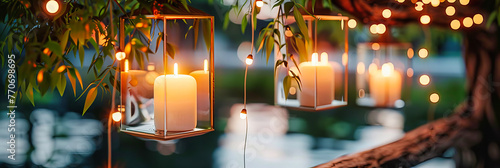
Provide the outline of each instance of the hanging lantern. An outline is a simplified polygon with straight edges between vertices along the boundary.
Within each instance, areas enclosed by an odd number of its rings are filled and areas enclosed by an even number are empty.
[[[393,108],[402,108],[405,104],[404,98],[406,93],[405,91],[406,83],[411,83],[411,78],[414,73],[410,62],[416,52],[411,48],[411,44],[407,43],[394,42],[386,39],[391,35],[387,35],[379,39],[375,40],[375,42],[363,43],[358,44],[357,53],[356,82],[356,91],[357,89],[356,103],[361,106]]]
[[[348,24],[343,24],[349,20],[348,17],[330,13],[322,14],[318,8],[315,13],[309,14],[305,12],[294,11],[286,17],[283,16],[285,25],[280,28],[281,41],[287,43],[282,47],[275,45],[275,104],[293,109],[307,111],[317,111],[329,109],[347,105],[347,81],[348,73],[347,69],[348,57]]]
[[[158,140],[169,140],[201,135],[213,131],[213,122],[214,52],[214,17],[192,7],[188,10],[178,4],[165,7],[169,4],[156,4],[152,13],[146,10],[136,11],[120,18],[120,51],[126,52],[126,57],[120,64],[121,104],[124,108],[121,123],[121,131],[142,138]],[[128,24],[132,28],[124,28]],[[135,34],[124,34],[130,32]],[[150,41],[150,45],[145,44]]]

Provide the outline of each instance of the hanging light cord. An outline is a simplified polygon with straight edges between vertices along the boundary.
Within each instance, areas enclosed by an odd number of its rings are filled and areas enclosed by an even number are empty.
[[[250,6],[251,14],[251,30],[252,34],[251,41],[251,46],[250,57],[251,55],[253,60],[254,41],[254,38],[255,34],[254,29],[255,25],[254,20],[254,9],[255,1],[253,2],[250,0],[251,8]],[[245,135],[244,142],[243,161],[243,167],[246,168],[246,153],[248,134],[248,116],[246,116],[245,119]],[[247,80],[248,68],[249,64],[247,62],[246,64],[244,80],[244,109],[246,114],[244,115],[248,115],[247,111],[246,110],[247,90],[246,88],[247,86]]]

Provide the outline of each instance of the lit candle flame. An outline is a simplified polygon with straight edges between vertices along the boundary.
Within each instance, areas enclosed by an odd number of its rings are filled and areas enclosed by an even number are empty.
[[[177,76],[178,74],[178,64],[176,63],[174,63],[174,75]]]
[[[124,72],[128,72],[129,70],[129,62],[127,58],[124,63]]]
[[[313,53],[311,59],[311,61],[313,65],[317,65],[318,63],[318,53]]]
[[[386,63],[382,65],[382,70],[381,68],[382,74],[385,78],[386,77],[390,76],[393,72],[394,71],[394,67],[392,63]]]
[[[204,72],[207,72],[208,70],[208,61],[206,58],[204,61]]]
[[[327,64],[328,62],[328,54],[326,52],[322,52],[321,55],[321,63],[323,63]]]

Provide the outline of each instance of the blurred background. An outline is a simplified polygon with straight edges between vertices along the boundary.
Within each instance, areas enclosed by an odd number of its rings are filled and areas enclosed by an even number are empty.
[[[296,111],[274,106],[274,96],[273,63],[266,64],[265,55],[255,54],[254,63],[248,70],[248,108],[249,130],[246,162],[248,167],[311,167],[344,155],[368,149],[394,141],[403,136],[405,132],[427,123],[431,120],[448,116],[465,99],[465,71],[462,55],[462,36],[459,32],[435,27],[423,27],[417,23],[390,29],[393,37],[403,42],[410,43],[413,49],[426,48],[429,52],[429,57],[423,59],[415,55],[411,63],[413,70],[410,83],[404,83],[408,91],[404,108],[382,108],[362,107],[355,104],[358,93],[356,87],[357,47],[359,43],[368,42],[377,37],[370,32],[369,25],[363,25],[358,21],[354,29],[349,29],[349,99],[348,106],[317,112]],[[141,139],[119,132],[119,125],[113,125],[112,135],[113,167],[243,167],[244,120],[239,119],[243,98],[244,61],[250,48],[251,28],[247,28],[243,35],[241,31],[241,16],[231,13],[231,7],[237,0],[193,0],[191,5],[215,17],[215,77],[214,132],[199,136],[177,140],[160,142]],[[77,100],[68,88],[63,98],[56,92],[43,95],[35,94],[35,107],[26,98],[19,101],[16,113],[16,161],[7,159],[8,151],[0,150],[0,167],[105,167],[107,160],[107,116],[111,106],[110,94],[100,95],[85,115],[81,116],[84,100]],[[452,148],[441,157],[427,161],[416,167],[455,167],[452,158],[454,152]],[[278,12],[270,9],[275,0],[267,0],[258,17],[257,31],[263,28]],[[0,142],[8,142],[8,116],[0,114]],[[92,81],[93,75],[85,73],[90,62],[86,62],[80,69],[85,86]],[[425,86],[420,84],[419,77],[425,74],[431,77],[431,82]],[[440,100],[436,103],[431,103],[428,96],[432,93],[437,93]],[[229,22],[227,29],[223,29],[225,14],[229,11]],[[86,55],[92,58],[94,48],[86,48]],[[0,107],[8,106],[7,102],[1,101]],[[0,143],[3,149],[7,148],[6,143]],[[2,73],[1,79],[5,79],[6,73]],[[108,59],[105,65],[112,63]],[[4,88],[5,80],[0,85]]]

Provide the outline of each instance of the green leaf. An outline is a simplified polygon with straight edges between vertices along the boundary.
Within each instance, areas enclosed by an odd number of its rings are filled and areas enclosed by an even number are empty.
[[[495,20],[496,14],[498,11],[496,10],[492,12],[489,16],[486,26],[489,27],[490,27],[490,26],[493,22]]]
[[[69,30],[66,30],[64,34],[60,37],[60,42],[59,44],[63,52],[64,51],[65,51],[68,41],[69,37],[69,34],[71,29],[67,29]]]
[[[158,49],[161,42],[161,40],[162,42],[164,37],[163,36],[163,32],[159,32],[159,36],[157,38],[156,46],[155,53],[156,53]]]
[[[93,103],[94,102],[97,95],[97,93],[96,88],[98,87],[93,87],[95,88],[91,88],[87,94],[87,96],[85,102],[83,111],[82,116],[85,114],[88,109]]]
[[[227,30],[227,27],[228,29],[230,19],[229,18],[229,12],[227,12],[224,17],[223,28],[223,30]]]
[[[314,13],[315,6],[316,2],[316,0],[312,0],[311,2],[312,12]]]
[[[62,74],[61,73],[59,77],[60,77],[59,83],[58,81],[57,86],[57,88],[60,94],[60,96],[63,96],[66,86],[66,81],[67,83],[65,76]]]
[[[247,24],[248,20],[247,22],[247,14],[245,14],[241,23],[241,30],[243,35],[245,32],[245,31]]]
[[[27,87],[25,92],[26,96],[30,102],[31,102],[33,106],[35,106],[34,99],[34,94],[33,87],[31,83],[29,83]]]
[[[284,10],[285,16],[288,16],[289,15],[291,10],[294,5],[294,2],[286,2],[284,5]]]
[[[205,20],[202,20],[202,29],[204,40],[208,53],[210,54],[211,51],[212,35],[211,35],[213,31],[212,28],[212,24],[211,20],[207,19],[203,19]]]
[[[270,55],[274,46],[274,37],[270,36],[269,36],[267,41],[266,44],[267,42],[266,47],[266,64],[267,64],[270,58]]]
[[[280,59],[276,61],[274,69],[274,76],[276,76],[276,73],[278,68],[282,63],[283,65],[283,60]]]
[[[174,59],[175,55],[175,48],[172,44],[167,42],[167,52],[169,56],[173,59]]]
[[[284,0],[279,0],[278,2],[274,4],[272,8],[274,8],[283,4]]]
[[[297,24],[301,33],[306,41],[309,41],[309,38],[307,26],[306,27],[305,21],[302,16],[302,15],[299,11],[297,7],[295,7],[293,11],[294,16]]]
[[[101,58],[97,58],[96,63],[95,61],[95,66],[97,69],[97,71],[100,71],[102,67],[103,63],[103,59]]]
[[[69,73],[67,73],[68,78],[70,81],[73,91],[75,98],[76,96],[76,81],[75,77],[74,77]]]
[[[291,54],[290,57],[295,66],[295,68],[296,66],[298,70],[301,75],[301,73],[300,68],[297,67],[299,67],[294,57],[293,58],[293,54]]]
[[[291,79],[289,75],[286,75],[284,78],[283,82],[283,86],[284,90],[282,91],[284,91],[285,99],[288,99],[288,92],[291,86]]]
[[[194,49],[196,50],[198,39],[199,35],[199,31],[200,21],[199,19],[195,19],[193,24],[194,30]]]
[[[59,57],[63,56],[62,55],[62,51],[61,47],[57,42],[53,41],[49,41],[43,46],[49,49],[54,54]]]

